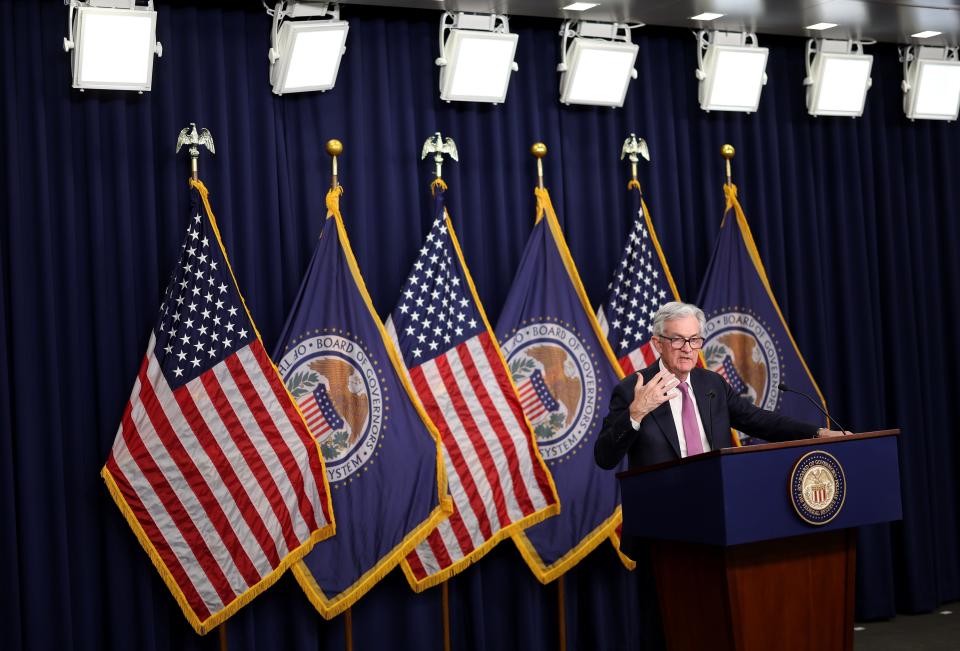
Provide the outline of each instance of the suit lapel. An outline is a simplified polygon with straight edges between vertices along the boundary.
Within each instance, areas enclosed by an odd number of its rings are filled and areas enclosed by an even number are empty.
[[[658,426],[677,457],[680,458],[680,451],[678,435],[670,407],[669,401],[662,404],[650,414]],[[658,361],[642,370],[642,376],[645,383],[651,380],[660,370],[660,365]]]
[[[679,444],[678,434],[670,406],[669,401],[662,404],[651,413],[677,457],[681,456]]]

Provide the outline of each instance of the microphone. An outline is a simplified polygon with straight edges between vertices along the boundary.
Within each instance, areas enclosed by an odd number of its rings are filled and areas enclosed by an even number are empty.
[[[831,420],[836,427],[841,431],[850,431],[833,418],[829,414],[821,405],[807,394],[789,387],[784,383],[782,382],[778,384],[779,391],[795,393],[804,397],[828,418],[828,424]]]
[[[708,433],[710,445],[713,446],[712,429],[712,400],[716,397],[715,391],[711,390],[706,394],[709,399],[708,405],[709,427]]]

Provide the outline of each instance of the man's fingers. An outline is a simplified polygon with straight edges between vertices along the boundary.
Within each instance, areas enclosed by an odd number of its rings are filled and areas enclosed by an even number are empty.
[[[673,374],[668,371],[664,370],[662,375],[659,379],[658,384],[658,390],[665,395],[675,388],[679,382],[679,381]]]
[[[678,391],[676,388],[679,384],[679,380],[671,374],[664,384],[663,389],[664,401],[671,400],[678,395]]]
[[[638,373],[637,381],[634,392],[637,398],[642,394],[654,396],[657,402],[662,402],[665,400],[672,399],[676,393],[675,387],[679,384],[679,380],[672,373],[666,369],[662,369],[644,385],[643,376]]]
[[[644,380],[642,374],[638,372],[637,374],[637,381],[635,387],[635,394],[639,393],[644,386]]]
[[[661,391],[659,382],[657,376],[654,376],[650,381],[645,384],[642,383],[642,377],[639,378],[635,388],[635,394],[639,396],[642,393],[655,393]]]

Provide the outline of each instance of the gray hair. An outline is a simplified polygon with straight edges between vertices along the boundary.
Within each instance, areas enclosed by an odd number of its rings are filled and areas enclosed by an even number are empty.
[[[663,337],[665,322],[677,319],[691,316],[696,317],[699,324],[700,336],[705,336],[706,326],[705,314],[700,308],[695,305],[687,303],[673,301],[662,305],[653,317],[652,330],[653,335]]]

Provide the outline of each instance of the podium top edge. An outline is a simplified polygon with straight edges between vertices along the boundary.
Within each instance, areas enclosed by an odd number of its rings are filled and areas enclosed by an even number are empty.
[[[728,455],[760,452],[770,450],[813,445],[823,446],[852,441],[893,436],[897,436],[901,433],[901,429],[888,429],[854,434],[849,436],[825,438],[810,438],[737,447],[724,448],[681,459],[669,461],[624,471],[617,473],[616,478],[621,479],[681,464],[696,463],[709,460]]]

